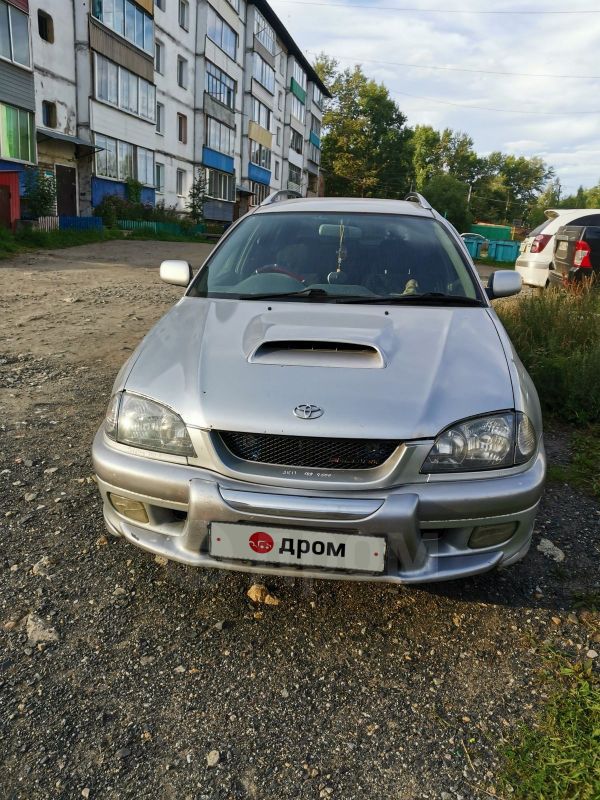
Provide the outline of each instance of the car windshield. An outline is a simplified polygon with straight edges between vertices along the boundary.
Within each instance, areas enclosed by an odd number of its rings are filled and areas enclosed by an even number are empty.
[[[189,288],[188,296],[246,299],[277,298],[294,301],[316,302],[407,301],[425,298],[433,302],[449,301],[479,304],[481,296],[465,259],[444,226],[432,218],[407,215],[361,213],[325,213],[286,211],[251,214],[239,224],[215,251]]]

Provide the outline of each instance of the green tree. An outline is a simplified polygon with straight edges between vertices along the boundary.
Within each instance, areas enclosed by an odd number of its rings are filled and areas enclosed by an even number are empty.
[[[427,199],[438,212],[444,216],[461,232],[468,231],[472,221],[468,209],[468,187],[461,181],[449,174],[440,173],[433,176],[423,188],[423,193]]]
[[[34,167],[26,169],[24,179],[25,188],[24,194],[29,212],[33,218],[38,218],[44,216],[49,216],[55,212],[56,196],[56,184],[54,175]]]
[[[205,173],[203,169],[199,169],[190,189],[186,204],[188,210],[192,219],[197,223],[202,221],[205,197],[207,188]]]
[[[403,197],[410,188],[412,169],[412,132],[406,126],[406,119],[383,85],[367,78],[359,65],[340,71],[334,59],[321,55],[315,63],[315,68],[333,95],[324,108],[321,164],[325,177],[327,193],[334,196]]]

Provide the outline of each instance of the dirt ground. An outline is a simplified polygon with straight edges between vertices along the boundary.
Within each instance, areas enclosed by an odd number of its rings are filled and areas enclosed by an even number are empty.
[[[182,292],[159,282],[157,265],[165,257],[185,258],[198,267],[211,246],[115,241],[109,243],[24,256],[0,264],[0,797],[22,800],[77,798],[205,800],[311,798],[394,800],[482,798],[497,794],[500,748],[521,721],[529,723],[545,697],[538,673],[548,643],[575,659],[599,645],[593,615],[572,611],[574,595],[600,589],[600,504],[565,485],[549,485],[539,514],[532,551],[524,562],[506,571],[451,584],[413,588],[272,579],[268,586],[282,603],[257,612],[245,594],[252,581],[248,576],[159,564],[151,556],[105,534],[90,459],[91,440],[103,417],[115,374],[136,343]],[[569,459],[569,432],[548,432],[551,457]]]

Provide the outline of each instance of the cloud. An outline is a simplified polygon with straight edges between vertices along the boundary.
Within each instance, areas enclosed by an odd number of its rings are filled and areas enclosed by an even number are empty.
[[[342,67],[361,63],[367,75],[386,85],[411,123],[457,128],[471,135],[480,154],[498,150],[526,156],[540,155],[553,166],[567,191],[596,184],[600,176],[600,75],[595,53],[600,36],[600,15],[520,15],[397,13],[362,7],[368,0],[360,0],[361,8],[350,2],[315,5],[270,0],[276,12],[311,61],[320,50],[338,59]],[[518,73],[587,75],[599,78],[554,78],[418,69],[397,64],[413,64]],[[482,11],[491,9],[487,0],[453,0],[449,8],[466,6]],[[573,9],[565,0],[546,0],[544,7],[549,10]],[[442,2],[411,0],[410,5],[423,8],[442,7]],[[506,0],[501,9],[523,10],[519,0]],[[371,5],[393,5],[394,0],[377,0]],[[505,109],[516,113],[486,111],[481,108]],[[459,105],[446,105],[435,100]]]

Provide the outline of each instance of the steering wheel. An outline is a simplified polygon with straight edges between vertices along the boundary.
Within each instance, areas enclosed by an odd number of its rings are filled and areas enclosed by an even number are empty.
[[[300,282],[304,283],[304,277],[292,271],[286,269],[280,266],[275,263],[271,264],[268,264],[256,269],[256,274],[273,273],[283,274],[287,276]]]

